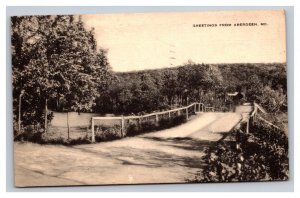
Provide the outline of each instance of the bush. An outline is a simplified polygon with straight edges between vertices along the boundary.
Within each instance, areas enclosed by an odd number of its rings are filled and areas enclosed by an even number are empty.
[[[87,138],[89,137],[78,137],[80,138],[70,140],[68,143],[68,145],[75,145],[84,144],[88,144],[92,142]]]
[[[186,116],[184,115],[180,115],[175,117],[174,117],[172,121],[172,126],[180,125],[181,124],[186,122],[187,120],[186,121]]]
[[[129,123],[128,128],[127,126],[127,131],[126,136],[135,136],[140,134],[141,133],[141,129],[139,128],[137,124],[133,123]]]
[[[35,143],[39,143],[41,144],[45,143],[45,141],[43,135],[44,133],[42,131],[36,130],[32,127],[26,127],[25,129],[24,127],[24,132],[21,134],[15,137],[15,140],[18,141],[27,141]]]
[[[141,123],[141,132],[143,133],[147,132],[156,131],[158,129],[155,123],[156,122],[150,121],[145,121]]]
[[[52,135],[48,133],[50,132],[44,133],[43,130],[37,130],[33,128],[35,127],[29,126],[25,128],[24,127],[24,132],[21,134],[17,136],[16,135],[15,141],[25,141],[42,144],[54,144],[67,145],[65,146],[71,145],[82,144],[86,144],[90,143],[90,141],[87,136],[83,137],[80,137],[76,139],[71,139],[69,140],[60,136],[50,136]]]
[[[173,120],[169,118],[163,118],[159,120],[158,126],[159,130],[162,130],[167,128],[172,127],[173,124],[172,123]]]
[[[218,143],[210,148],[206,149],[205,155],[202,159],[205,165],[202,171],[198,172],[194,179],[187,181],[194,182],[217,182],[240,181],[260,181],[283,180],[287,180],[289,172],[288,159],[288,140],[283,131],[276,130],[264,124],[257,123],[249,128],[251,133],[247,134],[240,130],[236,129],[233,134],[231,141],[222,141]]]
[[[129,124],[126,131],[127,131],[126,137],[127,136],[134,136],[149,132],[152,132],[165,129],[179,125],[185,122],[186,122],[186,118],[184,115],[180,115],[173,118],[161,118],[157,124],[153,121],[144,121],[142,122],[140,128],[137,124],[133,123],[129,123]]]
[[[95,134],[95,139],[97,142],[106,141],[114,140],[122,138],[121,131],[121,129],[119,125],[115,125],[112,127],[104,126],[100,126],[100,130]]]
[[[59,144],[64,145],[69,145],[69,141],[65,139],[62,137],[48,138],[44,136],[43,137],[43,143],[46,144],[61,145]]]

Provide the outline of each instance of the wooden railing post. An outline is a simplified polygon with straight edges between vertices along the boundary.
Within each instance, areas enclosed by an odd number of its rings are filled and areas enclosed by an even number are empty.
[[[186,108],[186,118],[188,121],[188,108]]]
[[[157,124],[159,120],[158,115],[157,113],[156,115],[156,122]]]
[[[125,120],[123,116],[122,115],[121,124],[121,134],[123,138],[124,136],[125,130],[124,132],[125,128]]]
[[[249,124],[250,116],[247,121],[247,125],[246,132],[248,135],[249,131]]]
[[[94,120],[92,116],[92,128],[91,126],[92,130],[92,143],[96,142],[95,141],[95,137],[94,124]]]
[[[138,129],[141,129],[141,117],[139,117],[138,120]]]

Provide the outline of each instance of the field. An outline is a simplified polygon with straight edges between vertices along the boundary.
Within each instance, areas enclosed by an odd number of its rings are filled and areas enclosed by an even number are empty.
[[[74,139],[83,138],[87,136],[89,139],[91,136],[91,118],[93,117],[100,116],[104,116],[99,114],[93,113],[82,113],[78,114],[77,112],[70,112],[69,115],[69,120],[70,132],[69,137],[70,139]],[[67,141],[68,137],[67,117],[67,113],[55,112],[53,112],[54,117],[49,126],[48,125],[48,130],[46,135],[47,139],[57,139],[61,138]],[[118,124],[120,124],[120,121],[112,120],[103,120],[101,121],[102,122],[98,121],[94,124],[96,124],[108,126],[112,126]]]

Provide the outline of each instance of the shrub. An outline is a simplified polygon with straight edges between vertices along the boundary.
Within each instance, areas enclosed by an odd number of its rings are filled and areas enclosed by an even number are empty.
[[[129,123],[128,128],[127,126],[127,131],[126,136],[134,136],[138,135],[142,132],[140,128],[139,128],[137,124],[133,123]]]
[[[180,115],[175,117],[174,117],[172,121],[172,126],[180,125],[181,124],[186,122],[187,120],[186,121],[186,116],[184,115]]]
[[[142,133],[148,132],[155,131],[157,130],[157,126],[156,126],[155,122],[151,121],[145,121],[141,123],[141,129]]]
[[[69,141],[63,138],[63,137],[47,138],[44,136],[43,140],[45,141],[42,143],[47,144],[54,144],[54,145],[58,144],[65,145],[69,145]]]
[[[15,137],[15,140],[18,141],[27,141],[35,143],[41,143],[41,144],[45,142],[44,140],[43,133],[44,132],[34,129],[34,127],[30,126],[23,129],[24,130],[23,133]]]
[[[143,133],[152,132],[159,130],[167,129],[168,128],[179,125],[185,122],[186,122],[186,118],[184,115],[180,115],[173,118],[161,118],[157,124],[153,121],[144,121],[142,122],[140,127],[135,123],[129,123],[129,124],[126,130],[127,132],[126,136],[134,136],[139,135]]]
[[[228,141],[222,141],[211,147],[206,150],[205,155],[202,159],[205,165],[202,171],[198,172],[194,179],[187,181],[194,182],[217,182],[240,181],[258,181],[281,180],[287,180],[289,171],[288,162],[288,140],[283,131],[276,130],[264,124],[256,123],[255,125],[251,125],[250,130],[251,133],[247,134],[240,130],[235,130],[232,137],[232,140]]]
[[[112,140],[119,139],[122,137],[121,133],[121,129],[119,125],[115,125],[111,127],[104,126],[100,126],[100,130],[95,134],[95,140],[98,142],[104,141],[108,141]]]
[[[69,145],[75,145],[84,144],[88,144],[92,142],[87,138],[89,137],[78,137],[80,138],[70,140],[68,144]]]
[[[160,130],[165,129],[171,127],[173,123],[172,124],[172,119],[168,118],[163,118],[159,120],[158,127]]]
[[[42,144],[51,144],[69,145],[82,144],[86,144],[90,143],[90,141],[87,136],[69,140],[61,136],[57,136],[49,133],[49,131],[46,133],[43,132],[43,130],[37,130],[32,126],[26,126],[28,127],[24,128],[24,132],[16,137],[15,140],[18,141],[25,141]]]

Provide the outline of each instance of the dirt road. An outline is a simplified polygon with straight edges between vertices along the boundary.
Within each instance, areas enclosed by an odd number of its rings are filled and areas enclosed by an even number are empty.
[[[95,144],[81,145],[69,147],[54,145],[42,145],[27,143],[14,143],[15,155],[15,185],[20,187],[25,186],[49,186],[70,185],[123,184],[146,183],[181,183],[194,177],[195,173],[202,168],[201,157],[204,155],[203,150],[214,142],[222,138],[222,134],[227,132],[241,120],[241,115],[237,113],[202,113],[183,125],[169,129],[161,131],[115,141]]]

